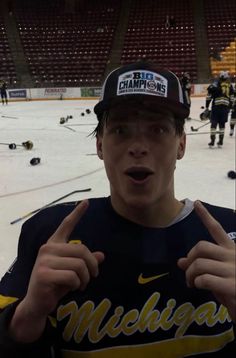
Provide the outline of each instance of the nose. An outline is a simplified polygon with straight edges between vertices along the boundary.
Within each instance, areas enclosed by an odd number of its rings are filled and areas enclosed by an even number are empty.
[[[149,149],[148,148],[148,144],[144,138],[140,136],[135,136],[129,145],[128,150],[129,155],[130,155],[136,158],[142,157],[148,154]]]

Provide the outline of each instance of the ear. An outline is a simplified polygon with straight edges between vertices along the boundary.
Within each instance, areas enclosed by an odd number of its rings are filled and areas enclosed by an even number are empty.
[[[100,159],[103,160],[103,156],[102,145],[102,138],[101,136],[97,136],[96,143],[97,154]]]
[[[185,153],[186,143],[186,134],[184,133],[180,138],[180,140],[177,153],[177,160],[178,160],[182,159]]]

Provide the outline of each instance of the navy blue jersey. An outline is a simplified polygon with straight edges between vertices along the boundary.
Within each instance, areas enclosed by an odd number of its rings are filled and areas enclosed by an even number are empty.
[[[70,240],[79,239],[92,251],[103,251],[106,259],[100,266],[99,276],[91,281],[83,292],[75,291],[68,294],[59,302],[56,310],[50,315],[47,327],[47,333],[41,339],[40,344],[32,344],[27,352],[27,345],[20,346],[22,357],[36,357],[36,351],[41,353],[41,357],[50,357],[50,349],[44,347],[55,346],[56,357],[73,358],[97,358],[103,357],[142,358],[219,357],[235,357],[236,348],[234,327],[225,307],[218,302],[210,291],[187,287],[184,272],[177,267],[177,260],[181,257],[186,256],[190,249],[200,240],[214,241],[194,210],[180,221],[166,228],[147,228],[129,221],[118,215],[112,208],[109,198],[90,199],[90,206],[71,235]],[[31,272],[39,249],[55,231],[65,216],[74,209],[75,203],[67,203],[45,209],[30,219],[23,225],[19,243],[17,260],[1,280],[0,287],[0,306],[2,310],[0,317],[0,346],[4,352],[11,352],[4,340],[7,322],[12,313],[6,314],[26,293]],[[210,213],[220,222],[230,239],[236,239],[236,222],[233,210],[205,204]],[[7,358],[12,356],[5,353],[0,357]],[[15,344],[11,343],[13,350]]]
[[[234,91],[231,83],[227,80],[220,80],[216,81],[207,88],[208,94],[207,92],[206,103],[206,108],[208,108],[211,101],[212,101],[212,109],[221,107],[226,108],[228,109],[232,107],[233,101],[233,93]]]

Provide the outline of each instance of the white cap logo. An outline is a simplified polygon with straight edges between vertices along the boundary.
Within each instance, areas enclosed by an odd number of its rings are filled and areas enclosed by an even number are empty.
[[[160,75],[154,72],[142,70],[136,70],[134,71],[130,71],[123,74],[119,76],[118,80],[117,89],[117,95],[139,94],[152,95],[164,97],[167,97],[168,89],[168,83],[167,79]]]

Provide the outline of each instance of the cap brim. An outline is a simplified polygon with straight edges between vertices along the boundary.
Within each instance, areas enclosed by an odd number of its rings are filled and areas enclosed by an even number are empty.
[[[101,116],[103,112],[114,107],[120,106],[124,107],[125,105],[130,106],[131,104],[143,106],[143,108],[149,109],[149,110],[157,112],[164,109],[172,112],[176,118],[184,119],[188,117],[190,112],[189,107],[183,104],[174,102],[168,98],[156,96],[150,96],[139,94],[134,95],[130,94],[128,95],[124,95],[110,99],[106,101],[104,100],[100,102],[94,107],[94,111],[97,116]]]

